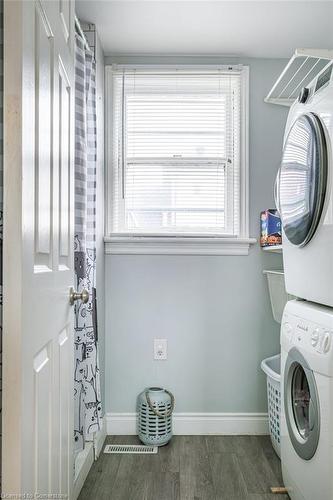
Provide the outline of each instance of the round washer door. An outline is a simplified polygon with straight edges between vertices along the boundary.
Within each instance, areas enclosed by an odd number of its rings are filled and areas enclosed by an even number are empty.
[[[286,422],[290,439],[297,454],[304,460],[310,460],[315,454],[318,444],[320,432],[320,414],[318,394],[314,375],[303,356],[296,348],[292,348],[288,355],[285,368],[284,383],[284,401]]]
[[[313,112],[299,116],[292,126],[285,142],[281,166],[279,171],[278,186],[279,209],[285,234],[289,241],[296,246],[304,246],[309,242],[315,233],[322,213],[326,191],[328,162],[327,147],[324,129],[320,119]]]

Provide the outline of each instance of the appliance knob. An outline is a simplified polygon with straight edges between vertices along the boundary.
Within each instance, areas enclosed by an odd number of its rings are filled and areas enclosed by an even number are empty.
[[[305,104],[307,102],[309,95],[309,88],[304,87],[300,92],[298,98],[298,102]]]
[[[327,353],[330,349],[331,341],[331,336],[329,332],[325,332],[323,336],[322,343],[322,349],[323,353]]]
[[[311,343],[313,347],[316,347],[319,341],[320,337],[319,333],[319,329],[317,328],[312,332],[311,339]]]
[[[284,328],[284,331],[288,334],[290,334],[292,330],[292,329],[291,325],[287,322],[283,324]]]

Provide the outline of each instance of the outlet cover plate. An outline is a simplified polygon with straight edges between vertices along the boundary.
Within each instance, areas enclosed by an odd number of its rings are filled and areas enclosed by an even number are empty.
[[[167,339],[159,339],[155,338],[154,341],[154,360],[167,360]]]

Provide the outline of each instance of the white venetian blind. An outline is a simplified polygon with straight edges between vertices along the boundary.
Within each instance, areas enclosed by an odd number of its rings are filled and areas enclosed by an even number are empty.
[[[211,71],[165,71],[121,70],[114,72],[113,81],[113,186],[112,229],[117,233],[202,235],[200,234],[237,235],[239,231],[239,170],[241,79],[241,70],[222,69]]]

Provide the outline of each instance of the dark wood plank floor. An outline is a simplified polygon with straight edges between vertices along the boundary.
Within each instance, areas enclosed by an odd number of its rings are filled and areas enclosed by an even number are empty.
[[[79,500],[220,500],[285,500],[290,498],[286,495],[270,495],[270,486],[283,486],[280,462],[273,449],[268,436],[175,436],[167,446],[160,448],[157,455],[112,455],[102,453],[91,469],[80,495]],[[106,443],[139,444],[138,439],[134,436],[107,437]]]

